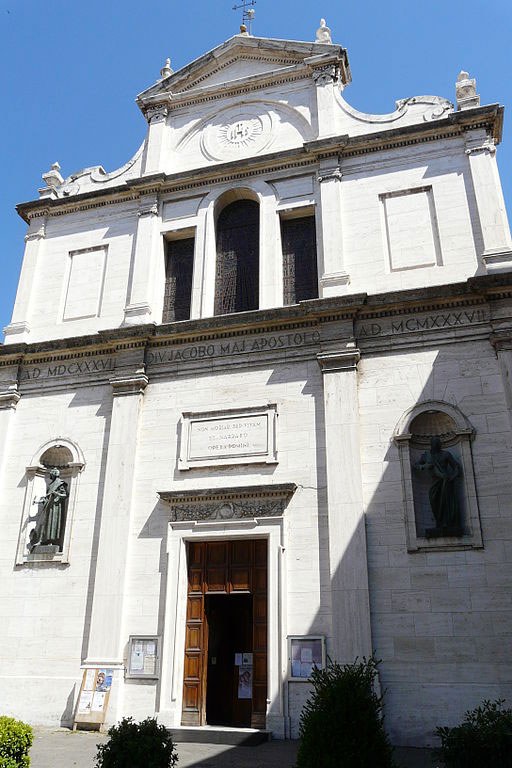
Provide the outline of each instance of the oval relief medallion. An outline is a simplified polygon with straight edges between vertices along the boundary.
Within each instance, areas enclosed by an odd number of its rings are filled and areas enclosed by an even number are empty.
[[[256,106],[226,111],[214,118],[202,133],[201,142],[201,147],[204,153],[209,159],[220,160],[235,159],[239,156],[259,153],[269,145],[273,137],[271,116],[267,113],[258,114],[259,110]]]

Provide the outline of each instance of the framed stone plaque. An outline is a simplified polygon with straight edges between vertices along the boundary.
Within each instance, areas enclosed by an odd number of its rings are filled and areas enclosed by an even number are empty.
[[[189,470],[196,467],[259,463],[277,463],[276,425],[277,419],[277,405],[272,404],[264,406],[202,413],[184,413],[182,417],[179,470]]]

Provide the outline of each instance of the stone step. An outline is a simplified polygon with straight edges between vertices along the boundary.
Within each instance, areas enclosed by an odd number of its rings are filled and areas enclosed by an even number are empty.
[[[271,740],[271,731],[263,730],[248,728],[239,728],[219,726],[205,726],[199,727],[183,726],[169,728],[173,739],[177,743],[220,744],[239,746],[256,746],[264,742]]]

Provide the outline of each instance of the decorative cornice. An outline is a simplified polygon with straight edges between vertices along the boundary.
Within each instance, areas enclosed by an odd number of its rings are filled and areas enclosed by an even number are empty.
[[[114,204],[122,204],[139,199],[142,184],[146,193],[153,191],[161,194],[191,190],[208,189],[213,184],[219,184],[297,169],[311,168],[316,171],[318,159],[339,156],[350,158],[401,147],[415,145],[447,138],[461,138],[466,131],[482,128],[490,132],[497,144],[500,140],[503,108],[495,105],[445,115],[441,120],[351,137],[343,135],[307,142],[300,148],[260,156],[196,169],[167,176],[163,174],[131,180],[118,186],[65,198],[39,200],[18,204],[17,211],[27,222],[35,216],[46,215],[51,217]]]
[[[342,371],[355,371],[360,358],[360,353],[358,349],[352,348],[353,349],[335,350],[321,353],[317,355],[317,359],[323,374],[328,373]]]
[[[162,491],[158,492],[160,499],[171,505],[171,522],[216,521],[224,521],[242,519],[255,519],[265,517],[278,517],[283,515],[287,505],[297,486],[293,483],[267,486],[252,486],[237,488],[224,488],[182,492],[170,492]]]

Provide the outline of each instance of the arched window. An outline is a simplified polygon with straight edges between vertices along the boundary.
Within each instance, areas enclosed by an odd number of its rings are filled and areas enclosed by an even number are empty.
[[[456,549],[482,546],[481,532],[471,450],[471,441],[474,437],[474,429],[464,415],[452,405],[438,401],[429,401],[417,405],[403,416],[395,432],[394,439],[399,449],[406,516],[409,549]]]
[[[245,199],[233,202],[222,209],[217,219],[216,241],[217,261],[215,295],[215,314],[225,314],[253,310],[259,308],[259,203]]]
[[[79,476],[85,465],[81,451],[72,441],[65,439],[56,439],[42,446],[26,469],[26,491],[16,564],[45,561],[69,562],[69,552],[72,522],[77,496]]]

